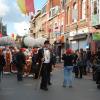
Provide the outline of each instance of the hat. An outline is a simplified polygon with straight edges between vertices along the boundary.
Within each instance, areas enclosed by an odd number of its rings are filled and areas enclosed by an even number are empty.
[[[73,53],[72,49],[68,48],[67,50],[66,48],[66,54],[72,54]]]
[[[25,50],[26,52],[26,48],[20,48],[20,51],[24,52]]]
[[[43,43],[46,44],[50,44],[48,40],[47,40]]]

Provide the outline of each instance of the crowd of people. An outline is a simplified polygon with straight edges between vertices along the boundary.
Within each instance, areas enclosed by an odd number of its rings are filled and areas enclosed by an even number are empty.
[[[56,57],[53,51],[53,49],[50,45],[49,41],[47,39],[44,43],[44,46],[43,46],[39,48],[33,48],[29,49],[23,48],[17,49],[19,48],[11,48],[7,47],[3,48],[0,48],[0,81],[1,79],[2,74],[3,76],[3,71],[9,70],[11,73],[13,69],[17,71],[17,79],[18,81],[22,81],[23,79],[23,75],[27,75],[32,74],[33,78],[35,79],[39,79],[41,75],[41,78],[40,89],[47,91],[48,89],[48,85],[52,85],[51,80],[51,75],[52,67],[55,67],[56,61]],[[100,59],[100,48],[98,49],[96,53],[91,53],[90,49],[87,49],[86,51],[82,49],[74,51],[71,49],[69,48],[65,50],[65,51],[62,55],[62,63],[64,63],[63,67],[64,69],[64,76],[63,87],[69,86],[67,87],[71,88],[73,85],[73,73],[75,73],[75,78],[83,78],[83,75],[87,75],[87,74],[92,72],[94,76],[95,69],[94,67],[96,63],[97,59]],[[99,78],[100,80],[100,77]]]

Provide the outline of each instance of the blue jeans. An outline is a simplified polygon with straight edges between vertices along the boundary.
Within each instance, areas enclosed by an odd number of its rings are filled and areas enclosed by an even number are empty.
[[[72,72],[73,70],[73,66],[64,66],[64,79],[63,86],[67,86],[65,85],[69,86],[72,86],[73,76]]]

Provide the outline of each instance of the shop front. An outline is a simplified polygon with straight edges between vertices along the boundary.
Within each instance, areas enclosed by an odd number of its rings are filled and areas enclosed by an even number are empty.
[[[99,47],[100,49],[100,32],[95,32],[97,33],[93,33],[92,36],[91,47],[93,46],[93,42],[94,44],[94,48],[95,46],[94,53]],[[93,50],[92,49],[92,51],[93,51]]]
[[[74,50],[78,50],[82,48],[85,50],[88,46],[87,39],[87,34],[78,34],[80,35],[76,35],[72,37],[71,36],[70,43],[70,47]]]

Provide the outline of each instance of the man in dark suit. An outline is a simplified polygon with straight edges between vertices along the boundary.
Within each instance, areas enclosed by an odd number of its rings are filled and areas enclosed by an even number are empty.
[[[44,47],[38,51],[38,56],[39,62],[42,68],[40,68],[41,72],[41,80],[40,89],[47,91],[48,90],[47,85],[50,84],[50,79],[49,81],[50,77],[50,73],[49,75],[50,69],[49,70],[50,64],[50,52],[49,48],[50,44],[48,40],[44,42]]]
[[[25,56],[22,49],[20,49],[20,50],[16,55],[16,61],[17,73],[17,79],[18,81],[22,81],[23,70],[25,63],[26,65],[25,60]]]

